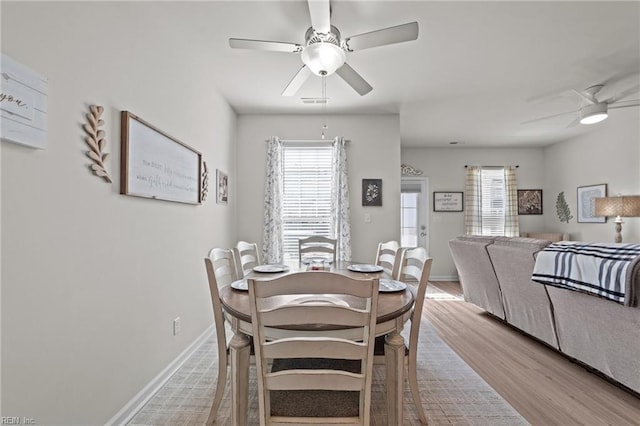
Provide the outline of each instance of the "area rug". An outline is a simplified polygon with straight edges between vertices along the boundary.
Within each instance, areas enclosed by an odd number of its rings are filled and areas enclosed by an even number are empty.
[[[529,424],[516,411],[440,339],[432,325],[427,319],[423,319],[419,343],[418,378],[421,398],[430,425],[525,425]],[[217,361],[215,336],[211,336],[185,363],[143,408],[134,417],[128,425],[164,425],[179,426],[202,425],[206,422],[212,401],[216,382]],[[372,395],[372,425],[386,425],[385,370],[383,365],[375,365]],[[253,366],[250,372],[249,425],[258,424],[257,415],[258,409],[256,372]],[[412,400],[408,385],[405,385],[404,406],[405,425],[420,425],[419,419]],[[230,425],[230,386],[228,386],[215,424]]]

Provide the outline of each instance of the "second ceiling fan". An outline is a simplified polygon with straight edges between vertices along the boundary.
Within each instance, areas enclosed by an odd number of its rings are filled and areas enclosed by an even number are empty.
[[[340,31],[334,26],[330,24],[330,0],[308,0],[309,9],[311,20],[311,27],[306,31],[304,44],[285,42],[230,38],[229,43],[232,48],[249,49],[283,52],[300,53],[303,65],[294,76],[284,90],[281,96],[294,96],[308,78],[313,74],[323,77],[336,73],[360,95],[364,95],[372,91],[372,86],[346,62],[347,53],[374,47],[398,43],[418,39],[418,22],[413,22],[352,36],[342,39]]]

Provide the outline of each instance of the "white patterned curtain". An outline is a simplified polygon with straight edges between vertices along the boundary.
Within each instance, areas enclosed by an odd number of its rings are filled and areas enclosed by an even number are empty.
[[[338,260],[351,260],[350,212],[347,163],[345,141],[343,137],[337,137],[333,146],[332,190],[331,205],[332,216],[331,225],[331,233],[337,240],[337,252]]]
[[[515,237],[519,236],[519,225],[518,210],[517,191],[516,166],[509,166],[504,168],[505,174],[505,192],[506,196],[505,215],[505,223],[504,236]]]
[[[464,204],[465,208],[464,218],[465,226],[465,233],[468,235],[482,235],[482,212],[481,208],[482,202],[481,167],[479,166],[468,166],[466,170],[465,187],[465,200]]]
[[[277,137],[270,137],[267,147],[266,172],[265,185],[264,214],[263,237],[262,247],[263,261],[268,264],[278,263],[282,263],[283,259],[283,242],[282,209],[282,145],[280,141]]]

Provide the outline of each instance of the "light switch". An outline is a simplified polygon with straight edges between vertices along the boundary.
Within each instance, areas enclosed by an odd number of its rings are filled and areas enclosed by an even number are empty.
[[[364,218],[364,222],[367,223],[371,223],[371,217],[370,213],[365,213]]]

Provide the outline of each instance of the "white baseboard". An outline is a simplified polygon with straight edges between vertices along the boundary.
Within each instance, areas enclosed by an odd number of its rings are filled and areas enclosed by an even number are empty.
[[[438,276],[430,275],[429,277],[429,281],[459,281],[459,277],[456,275],[448,276],[442,275],[444,276]]]
[[[137,394],[115,415],[106,423],[107,426],[116,425],[126,425],[135,415],[155,394],[202,344],[214,333],[214,324],[212,324],[190,345],[164,369],[155,377]]]

